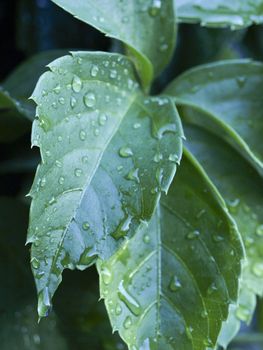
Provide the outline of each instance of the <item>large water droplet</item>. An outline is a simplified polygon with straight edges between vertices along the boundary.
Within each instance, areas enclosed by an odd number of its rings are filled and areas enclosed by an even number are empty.
[[[132,320],[130,316],[127,316],[124,322],[124,324],[123,324],[125,329],[129,329],[130,328],[132,324]]]
[[[34,256],[31,260],[31,264],[34,269],[38,269],[40,267],[40,263],[38,259],[35,257]]]
[[[130,227],[132,221],[132,217],[129,215],[127,215],[121,223],[120,223],[115,232],[112,233],[112,235],[115,239],[119,239],[125,236],[127,233]]]
[[[228,206],[230,213],[235,214],[236,214],[240,203],[240,199],[238,198],[235,199],[227,201]]]
[[[127,174],[126,178],[129,180],[134,181],[138,183],[140,182],[139,176],[138,171],[139,173],[139,169],[137,168],[135,169],[129,170],[131,171]]]
[[[105,285],[109,285],[112,280],[112,274],[110,270],[106,267],[103,267],[101,270],[101,274],[102,280]]]
[[[96,97],[94,93],[92,92],[88,92],[84,97],[84,104],[89,108],[93,108],[95,106],[96,102]]]
[[[126,147],[122,147],[121,149],[120,147],[119,153],[121,157],[131,157],[133,154],[132,150],[130,149],[132,148]]]
[[[38,297],[38,313],[40,317],[45,317],[47,316],[51,306],[51,304],[48,289],[46,286],[39,294]]]
[[[139,316],[140,315],[142,310],[140,305],[138,302],[125,288],[123,284],[123,281],[121,281],[118,288],[118,295],[121,301],[125,302],[124,303],[127,307],[135,316]]]
[[[149,12],[150,16],[155,17],[159,14],[161,8],[162,2],[161,4],[161,0],[152,0],[152,4],[151,5],[148,9],[148,14]]]
[[[82,87],[82,80],[76,75],[74,75],[72,82],[72,88],[74,92],[79,93],[81,91]]]
[[[92,77],[96,77],[97,76],[99,71],[99,67],[96,65],[92,65],[90,73]]]
[[[241,305],[237,308],[236,312],[236,316],[240,321],[247,322],[250,320],[251,314],[250,310],[246,307],[242,305]]]

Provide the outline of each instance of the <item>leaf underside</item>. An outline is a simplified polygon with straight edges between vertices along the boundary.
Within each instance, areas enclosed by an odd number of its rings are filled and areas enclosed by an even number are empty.
[[[98,261],[98,268],[100,275],[101,296],[104,298],[113,329],[118,331],[130,349],[166,349],[200,350],[215,345],[223,321],[227,317],[229,304],[237,299],[238,281],[241,265],[242,249],[236,228],[216,190],[193,158],[186,152],[176,177],[167,196],[162,196],[161,203],[149,225],[141,228],[132,238],[107,261]]]
[[[50,70],[41,77],[33,94],[33,98],[37,104],[37,118],[33,123],[32,144],[40,147],[42,162],[38,167],[33,186],[30,192],[32,199],[28,237],[28,242],[32,242],[31,261],[39,295],[39,314],[44,317],[51,303],[50,300],[60,282],[63,269],[68,268],[84,269],[94,262],[97,256],[104,259],[112,255],[122,243],[125,237],[133,235],[143,222],[150,219],[160,196],[161,191],[167,191],[174,175],[182,153],[182,129],[177,112],[172,101],[166,97],[144,97],[135,78],[133,67],[129,59],[117,54],[77,52],[59,59],[49,65]]]

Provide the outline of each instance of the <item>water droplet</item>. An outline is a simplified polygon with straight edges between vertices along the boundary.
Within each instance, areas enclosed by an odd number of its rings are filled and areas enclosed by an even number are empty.
[[[134,123],[133,128],[136,129],[140,128],[141,126],[141,124],[139,123]]]
[[[219,235],[213,235],[213,240],[215,243],[219,243],[224,241],[224,237]]]
[[[62,97],[60,97],[58,101],[59,101],[60,104],[64,105],[65,103],[65,99]]]
[[[240,76],[236,78],[236,81],[239,87],[242,88],[245,86],[247,79],[247,78],[243,76]]]
[[[206,210],[205,209],[202,209],[196,214],[196,218],[199,219],[206,213]]]
[[[149,12],[150,16],[155,17],[159,14],[161,8],[162,2],[161,4],[161,0],[152,0],[152,3],[148,10],[148,14]]]
[[[118,295],[121,301],[125,302],[124,303],[127,307],[135,316],[139,316],[140,315],[142,310],[140,305],[136,299],[127,291],[123,284],[123,281],[121,281],[118,288]]]
[[[40,267],[40,263],[38,259],[35,257],[34,256],[31,260],[31,264],[34,269],[38,269]]]
[[[138,183],[140,182],[139,176],[138,171],[139,173],[139,169],[137,168],[135,169],[129,170],[131,171],[127,174],[126,178],[129,180],[134,181]]]
[[[60,185],[63,185],[65,180],[66,179],[62,176],[60,176],[58,181]]]
[[[158,163],[163,159],[163,155],[162,154],[158,152],[158,153],[155,154],[153,159],[154,161],[154,162]]]
[[[96,102],[96,97],[94,93],[92,92],[87,93],[84,97],[84,104],[89,108],[93,108],[95,106]]]
[[[115,239],[119,239],[125,236],[130,227],[132,221],[132,217],[129,215],[127,215],[121,223],[120,223],[115,232],[112,233],[112,235]]]
[[[122,307],[118,304],[117,304],[115,309],[115,313],[118,317],[122,312]]]
[[[179,157],[178,156],[177,154],[170,154],[168,159],[170,160],[168,161],[174,162],[178,162]]]
[[[207,294],[210,295],[214,293],[216,290],[217,292],[217,288],[215,283],[213,283],[208,287],[207,292]]]
[[[252,269],[253,274],[257,277],[263,277],[263,263],[261,262],[257,262],[253,264]]]
[[[188,239],[191,240],[198,238],[200,236],[200,232],[198,230],[194,230],[190,232],[186,235],[187,240]]]
[[[51,304],[48,289],[46,286],[39,294],[38,297],[38,313],[40,317],[45,317],[47,316],[51,306]]]
[[[83,156],[82,158],[82,162],[86,164],[88,163],[88,156]]]
[[[76,168],[74,172],[74,173],[76,177],[80,177],[82,174],[82,170],[78,168]]]
[[[86,139],[86,132],[84,130],[80,130],[79,135],[80,140],[83,141]]]
[[[105,125],[105,124],[107,120],[107,115],[103,113],[103,114],[100,115],[99,119],[99,123],[101,126]]]
[[[256,229],[256,234],[261,237],[262,235],[263,237],[263,224],[261,225],[259,225]]]
[[[62,142],[63,139],[62,136],[58,136],[57,140],[58,138],[58,142]]]
[[[92,77],[96,77],[97,76],[99,71],[99,67],[96,65],[92,65],[90,73]]]
[[[61,169],[62,165],[61,161],[57,160],[56,159],[55,164],[59,169],[60,167]]]
[[[176,292],[182,287],[181,283],[176,275],[174,276],[173,276],[170,282],[169,287],[172,292]]]
[[[103,267],[100,272],[101,274],[102,280],[105,285],[109,285],[112,280],[112,276],[113,277],[111,272],[107,267]]]
[[[145,234],[143,238],[144,243],[148,244],[150,242],[150,238],[148,234]]]
[[[76,105],[77,101],[75,97],[73,95],[70,100],[70,104],[71,108],[74,108]]]
[[[165,135],[163,134],[170,133],[175,133],[176,131],[176,125],[174,124],[169,124],[169,123],[162,126],[158,129],[157,130],[153,128],[152,130],[154,137],[158,138],[156,139],[160,139]],[[156,128],[156,125],[155,126]]]
[[[240,321],[247,322],[250,320],[251,314],[250,310],[246,307],[242,305],[239,305],[239,306],[236,311],[236,316]]]
[[[159,48],[160,52],[164,52],[167,51],[168,47],[169,47],[167,43],[162,43]]]
[[[204,309],[201,313],[201,317],[204,319],[208,317],[208,312],[205,310]]]
[[[37,279],[41,279],[45,274],[45,272],[44,271],[40,271],[36,273],[35,276]]]
[[[117,76],[117,71],[115,69],[113,70],[114,69],[110,70],[110,78],[115,79]]]
[[[58,83],[55,88],[52,90],[57,94],[59,94],[61,90],[61,87]]]
[[[230,213],[235,214],[236,214],[240,203],[240,199],[237,198],[232,200],[227,201],[227,203]]]
[[[125,329],[129,329],[130,328],[132,324],[132,320],[130,316],[127,316],[124,322],[124,327]]]
[[[90,227],[89,223],[87,222],[83,222],[82,226],[83,230],[87,231]]]
[[[133,154],[132,150],[130,149],[132,148],[126,147],[122,147],[121,149],[120,147],[119,153],[121,157],[131,157]]]
[[[42,178],[40,182],[40,187],[44,187],[46,184],[46,178]]]
[[[120,172],[123,170],[123,166],[122,165],[118,165],[120,166],[117,166],[117,171]]]
[[[190,327],[186,327],[185,329],[186,333],[188,339],[192,339],[192,335],[193,329],[190,325]]]
[[[100,132],[98,128],[95,128],[94,131],[94,135],[97,136],[98,136]]]
[[[74,92],[79,93],[81,91],[82,87],[82,80],[76,75],[74,75],[72,82],[72,88]]]

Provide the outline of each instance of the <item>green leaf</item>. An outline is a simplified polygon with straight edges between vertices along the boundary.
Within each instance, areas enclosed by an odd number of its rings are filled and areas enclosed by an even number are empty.
[[[224,142],[210,133],[195,126],[184,126],[188,140],[186,145],[195,155],[205,169],[227,203],[230,213],[236,222],[245,244],[247,257],[244,267],[241,295],[239,301],[239,307],[234,307],[233,315],[225,328],[223,338],[220,344],[225,345],[229,339],[231,339],[240,325],[240,319],[249,323],[255,307],[255,295],[263,296],[263,207],[262,203],[263,193],[263,182],[261,178],[253,168],[234,150]],[[229,324],[234,325],[233,333],[230,332]]]
[[[240,238],[234,223],[228,214],[224,203],[216,190],[196,161],[186,152],[179,170],[167,196],[163,196],[159,207],[149,226],[145,226],[107,261],[98,260],[98,268],[101,279],[101,295],[105,300],[110,319],[114,330],[118,330],[121,336],[132,350],[139,349],[167,349],[202,350],[215,344],[223,321],[227,317],[229,303],[236,300],[238,293],[238,281],[241,267],[242,249]]]
[[[234,147],[258,170],[260,174],[263,174],[263,144],[261,140],[263,128],[263,101],[262,97],[263,85],[263,64],[249,60],[229,60],[197,67],[187,72],[179,77],[168,87],[166,92],[175,96],[175,100],[178,105],[191,107],[190,111],[186,112],[184,118],[187,122],[199,125],[209,130],[223,138]]]
[[[175,14],[173,0],[168,0],[164,1],[158,0],[147,0],[140,2],[136,0],[124,1],[114,0],[110,1],[106,0],[79,0],[75,1],[59,0],[51,0],[79,19],[91,25],[111,37],[120,40],[126,44],[129,51],[134,60],[144,86],[147,88],[150,84],[154,76],[158,75],[169,62],[173,52],[175,44],[176,31]]]
[[[61,58],[50,64],[50,70],[41,77],[32,96],[37,104],[37,119],[33,122],[32,144],[40,147],[42,162],[38,167],[33,186],[30,192],[32,199],[28,237],[28,242],[35,242],[32,246],[32,265],[39,295],[39,316],[45,315],[51,302],[50,300],[61,280],[61,274],[64,268],[76,268],[83,269],[90,265],[96,257],[107,258],[113,254],[127,236],[132,236],[142,222],[151,218],[162,191],[167,191],[176,170],[176,163],[180,161],[182,150],[182,130],[179,117],[172,101],[166,97],[145,97],[139,89],[130,60],[117,54],[77,52]]]
[[[231,29],[238,29],[249,26],[254,23],[259,24],[263,22],[263,0],[234,0],[230,1],[224,0],[174,0],[177,10],[178,22],[195,23],[199,23],[203,26],[214,27],[231,27]]]
[[[49,51],[38,54],[27,60],[16,68],[1,85],[0,90],[0,142],[8,142],[13,141],[25,133],[30,127],[30,122],[34,119],[35,107],[33,102],[29,100],[35,85],[39,77],[44,72],[45,67],[48,63],[64,53],[61,49],[56,51]]]

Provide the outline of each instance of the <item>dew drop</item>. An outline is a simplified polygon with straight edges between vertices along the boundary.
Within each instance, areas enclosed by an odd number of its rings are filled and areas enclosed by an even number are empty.
[[[46,184],[46,178],[43,177],[40,182],[40,187],[44,187]]]
[[[83,222],[82,226],[83,230],[87,231],[90,227],[89,223],[87,222]]]
[[[105,124],[107,120],[107,115],[103,113],[103,114],[100,115],[99,119],[99,123],[101,126],[105,125]]]
[[[127,316],[124,322],[124,324],[123,324],[125,329],[129,329],[130,328],[132,324],[132,320],[130,316]]]
[[[72,88],[74,92],[79,93],[81,91],[82,87],[82,80],[76,75],[74,75],[72,82]]]
[[[140,305],[136,299],[127,291],[123,284],[123,281],[121,281],[118,288],[118,295],[121,301],[125,302],[124,303],[127,307],[135,316],[139,316],[140,315],[142,310]]]
[[[76,105],[77,101],[75,97],[73,95],[70,100],[70,104],[71,108],[74,108]]]
[[[253,274],[257,277],[263,277],[263,263],[261,262],[257,262],[253,264],[252,269]]]
[[[92,77],[96,77],[97,76],[99,71],[99,67],[96,65],[92,65],[90,73]]]
[[[242,305],[241,305],[237,308],[236,312],[236,316],[240,321],[247,322],[250,320],[251,314],[248,308]]]
[[[139,129],[141,126],[141,124],[139,123],[134,123],[133,126],[134,129]]]
[[[143,242],[146,244],[148,244],[150,242],[150,238],[148,234],[145,234],[143,238]]]
[[[178,278],[177,276],[173,276],[171,280],[169,285],[169,289],[173,292],[177,292],[182,287],[181,283]]]
[[[63,185],[65,180],[66,179],[62,176],[60,176],[58,181],[60,185]]]
[[[115,309],[115,313],[118,317],[122,312],[122,307],[118,304],[117,304]]]
[[[86,132],[84,130],[80,130],[79,135],[80,140],[83,141],[86,139]]]
[[[200,236],[200,232],[197,230],[192,230],[194,231],[190,231],[186,236],[187,239],[192,240],[198,238]]]
[[[56,86],[53,90],[56,94],[59,94],[61,90],[61,86],[59,84],[57,85]]]
[[[96,102],[96,97],[94,93],[92,92],[88,92],[84,97],[84,104],[89,108],[93,108],[95,106]]]
[[[74,172],[74,173],[76,177],[80,177],[82,174],[82,170],[80,168],[76,168]]]
[[[51,304],[48,289],[46,286],[39,294],[38,297],[38,313],[40,317],[45,317],[47,316],[51,306]]]
[[[38,259],[34,257],[31,259],[31,264],[34,269],[38,269],[40,267],[40,263]]]
[[[82,158],[82,162],[86,164],[88,163],[88,156],[83,156]]]
[[[110,270],[108,268],[104,267],[101,270],[101,274],[102,280],[105,285],[109,285],[112,280],[112,274]]]
[[[130,157],[134,154],[133,153],[131,149],[132,148],[127,147],[123,147],[121,148],[120,148],[119,152],[120,156],[125,158]]]

